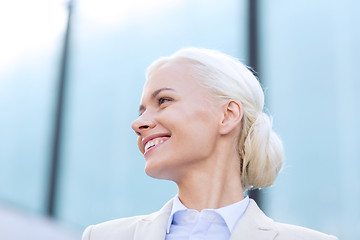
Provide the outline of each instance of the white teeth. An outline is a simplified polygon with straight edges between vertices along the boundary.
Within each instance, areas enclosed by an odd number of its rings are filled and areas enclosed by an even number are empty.
[[[164,139],[160,139],[156,138],[157,139],[154,139],[146,143],[145,147],[145,151],[149,150],[148,149],[157,145],[164,142],[165,141]]]

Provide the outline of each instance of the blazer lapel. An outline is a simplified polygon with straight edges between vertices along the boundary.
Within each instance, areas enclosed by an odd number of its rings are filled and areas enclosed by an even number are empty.
[[[134,240],[164,240],[166,236],[166,231],[167,225],[171,211],[172,207],[173,199],[172,199],[166,203],[160,211],[154,213],[147,216],[146,216],[138,222],[136,227],[134,236]]]
[[[244,214],[236,225],[231,236],[230,240],[246,239],[257,240],[273,240],[278,233],[277,229],[275,227],[274,221],[266,216],[260,209],[257,205],[254,200],[251,199],[248,208]]]

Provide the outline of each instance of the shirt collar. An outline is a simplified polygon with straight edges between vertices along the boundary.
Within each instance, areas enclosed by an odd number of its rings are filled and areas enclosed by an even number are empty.
[[[236,224],[241,217],[242,217],[246,210],[248,206],[250,201],[248,196],[247,196],[242,200],[240,201],[230,205],[220,208],[213,210],[216,212],[221,215],[229,229],[229,230],[231,234]]]
[[[165,232],[169,233],[170,231],[170,227],[172,223],[174,214],[179,211],[183,210],[187,210],[187,208],[181,203],[179,199],[178,194],[173,198],[173,203],[171,212],[168,222],[167,227],[167,231]]]
[[[211,210],[219,214],[224,220],[231,234],[239,219],[242,217],[246,210],[248,206],[250,201],[248,196],[247,196],[242,200],[240,201],[235,203],[221,208],[215,209],[208,209],[206,210]],[[188,208],[183,205],[179,199],[178,194],[174,197],[171,213],[168,221],[167,228],[166,232],[169,233],[170,229],[173,219],[175,213],[184,210],[188,210]]]

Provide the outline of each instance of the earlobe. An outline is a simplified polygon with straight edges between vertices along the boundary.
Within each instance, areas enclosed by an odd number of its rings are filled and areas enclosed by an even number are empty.
[[[232,99],[227,102],[227,103],[223,105],[223,116],[220,129],[220,133],[224,135],[229,133],[233,131],[236,127],[240,125],[241,120],[243,116],[243,108],[241,102],[237,100]]]

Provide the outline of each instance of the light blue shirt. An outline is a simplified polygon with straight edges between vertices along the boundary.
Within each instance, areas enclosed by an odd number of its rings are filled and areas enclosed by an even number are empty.
[[[196,210],[186,208],[180,201],[177,194],[174,199],[171,214],[169,218],[166,235],[166,240],[198,240],[202,239],[211,240],[229,240],[232,232],[236,224],[245,212],[249,204],[249,197],[245,197],[243,200],[225,207],[217,209],[204,209],[200,212]]]

